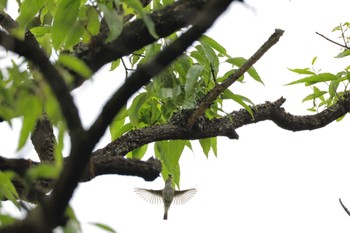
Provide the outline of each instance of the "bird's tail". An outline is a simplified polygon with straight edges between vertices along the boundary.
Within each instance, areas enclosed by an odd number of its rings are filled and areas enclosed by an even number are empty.
[[[168,211],[164,212],[163,220],[167,220],[167,212]]]

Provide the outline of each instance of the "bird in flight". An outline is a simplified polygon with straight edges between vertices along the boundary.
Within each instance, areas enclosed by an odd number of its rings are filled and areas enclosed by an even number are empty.
[[[172,177],[169,173],[169,178],[165,181],[165,185],[164,189],[160,190],[155,190],[139,188],[135,188],[135,192],[142,198],[147,201],[148,201],[153,204],[158,204],[162,202],[163,202],[164,206],[164,213],[163,220],[167,220],[168,212],[170,206],[174,201],[174,204],[183,204],[192,198],[197,191],[195,188],[178,191],[173,188],[172,179]]]

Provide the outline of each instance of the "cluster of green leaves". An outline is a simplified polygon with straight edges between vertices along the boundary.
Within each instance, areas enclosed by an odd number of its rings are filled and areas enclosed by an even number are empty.
[[[112,140],[116,139],[132,129],[169,122],[174,113],[184,109],[194,109],[202,98],[219,83],[223,82],[233,74],[237,68],[243,65],[246,59],[239,57],[231,57],[227,52],[225,48],[209,36],[203,35],[199,41],[190,50],[185,53],[153,79],[142,91],[135,96],[129,106],[124,108],[115,119],[110,128]],[[177,141],[169,141],[155,142],[154,147],[154,154],[162,161],[163,169],[163,176],[165,180],[169,173],[173,175],[175,183],[179,186],[180,171],[178,162],[185,146],[192,150],[191,142],[187,140]],[[205,111],[205,117],[209,119],[220,117],[225,113],[223,104],[225,99],[229,99],[234,101],[242,106],[252,114],[249,104],[254,105],[248,98],[233,92],[228,89]],[[165,46],[179,37],[176,33],[168,37],[139,50],[129,57],[131,67],[134,68],[147,62],[154,58],[161,50]],[[204,154],[208,156],[211,149],[216,156],[217,154],[217,143],[216,138],[199,139]],[[145,145],[127,154],[128,157],[141,159],[145,154],[149,145]],[[248,74],[256,81],[263,83],[258,74],[254,68],[250,68]],[[219,75],[220,67],[225,64],[231,64],[231,69],[223,75]],[[120,65],[120,59],[112,64],[112,70]],[[240,77],[239,81],[243,81],[244,77]]]
[[[305,97],[302,102],[312,101],[312,107],[308,108],[309,111],[317,112],[321,109],[328,108],[342,98],[345,92],[349,90],[348,88],[350,83],[350,65],[346,67],[342,70],[334,74],[329,72],[322,72],[314,67],[317,57],[313,57],[311,64],[311,68],[303,68],[289,69],[293,72],[305,76],[302,78],[294,81],[287,84],[288,85],[303,84],[311,88],[311,93]],[[340,32],[340,36],[344,43],[344,48],[335,58],[343,58],[350,55],[350,48],[348,45],[350,41],[350,37],[346,36],[346,32],[350,29],[350,23],[344,23],[334,28],[332,32]]]

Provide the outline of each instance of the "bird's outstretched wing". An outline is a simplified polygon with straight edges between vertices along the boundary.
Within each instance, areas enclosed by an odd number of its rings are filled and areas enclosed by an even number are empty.
[[[159,204],[163,203],[162,198],[162,190],[154,190],[139,188],[135,187],[134,191],[142,198],[147,201],[153,204]]]
[[[175,194],[173,202],[174,204],[179,205],[183,204],[190,200],[195,194],[197,191],[196,187],[191,189],[183,190],[179,191],[175,191]]]

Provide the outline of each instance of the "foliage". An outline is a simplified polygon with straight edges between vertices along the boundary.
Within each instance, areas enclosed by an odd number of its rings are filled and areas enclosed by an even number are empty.
[[[328,108],[334,104],[339,100],[342,99],[343,95],[350,89],[348,89],[350,82],[350,66],[345,67],[344,69],[334,74],[329,72],[323,72],[315,67],[317,57],[313,57],[310,68],[301,68],[291,69],[289,70],[305,77],[294,81],[287,84],[288,85],[303,84],[306,86],[311,88],[311,93],[305,97],[302,102],[312,101],[312,107],[307,110],[314,112],[318,112],[321,108],[322,109]],[[350,25],[349,23],[344,23],[331,30],[334,32],[339,32],[340,34],[339,38],[341,38],[344,42],[344,46],[341,52],[335,57],[338,58],[343,58],[350,55],[350,47],[348,46],[350,41],[350,37],[347,35]]]

